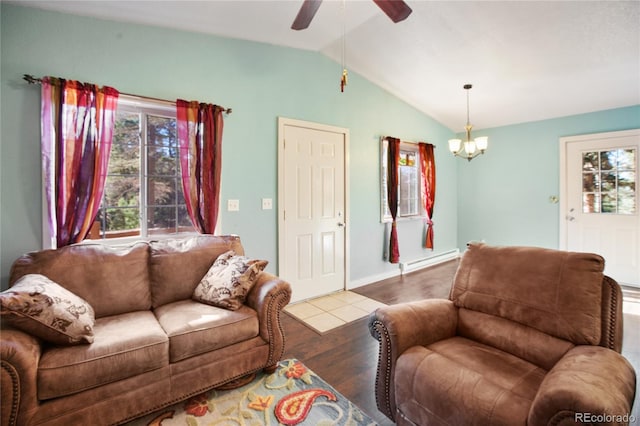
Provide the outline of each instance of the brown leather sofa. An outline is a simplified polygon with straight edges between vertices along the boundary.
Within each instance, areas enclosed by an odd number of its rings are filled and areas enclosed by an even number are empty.
[[[134,244],[130,247],[115,249],[95,244],[80,244],[56,250],[46,250],[28,254],[15,261],[11,272],[10,285],[26,274],[42,274],[86,300],[95,310],[94,343],[63,347],[45,343],[27,333],[3,326],[0,342],[1,368],[1,425],[90,425],[119,424],[263,369],[274,370],[284,351],[284,337],[278,315],[290,299],[291,291],[289,284],[266,272],[261,272],[241,309],[230,311],[191,300],[193,291],[219,254],[233,249],[239,256],[245,253],[238,236],[199,236],[193,238]]]
[[[378,409],[399,425],[529,425],[627,424],[634,399],[636,375],[632,367],[620,353],[622,344],[621,289],[615,281],[603,275],[604,261],[599,255],[526,247],[493,247],[481,244],[471,244],[463,256],[455,276],[449,299],[433,299],[380,308],[370,315],[370,333],[381,343],[375,391]]]

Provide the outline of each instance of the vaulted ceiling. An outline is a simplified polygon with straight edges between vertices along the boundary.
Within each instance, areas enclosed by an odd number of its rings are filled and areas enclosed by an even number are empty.
[[[466,118],[466,95],[461,86],[471,82],[471,121],[476,129],[493,127],[640,104],[640,1],[439,1],[405,0],[414,12],[405,20],[395,25],[371,0],[324,1],[308,29],[296,32],[290,28],[303,0],[209,1],[40,1],[19,0],[11,3],[106,19],[146,24],[317,51],[341,63],[344,33],[346,66],[457,132],[462,131]]]

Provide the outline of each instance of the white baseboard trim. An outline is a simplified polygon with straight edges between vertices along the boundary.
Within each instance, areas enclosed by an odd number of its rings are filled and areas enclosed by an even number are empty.
[[[400,269],[402,274],[416,271],[427,267],[436,265],[445,262],[456,259],[460,256],[460,252],[458,248],[428,257],[417,259],[412,261],[400,263]]]
[[[393,270],[378,274],[369,276],[355,280],[349,282],[347,290],[353,289],[387,279],[402,275],[403,268],[403,263],[401,263],[398,270]],[[460,255],[459,249],[456,249],[424,259],[420,260],[419,264],[415,264],[411,270],[411,272],[421,269],[433,266],[452,260],[457,259]]]
[[[355,280],[349,282],[348,289],[352,289],[384,280],[390,278],[400,276],[400,270],[394,270],[366,277]]]

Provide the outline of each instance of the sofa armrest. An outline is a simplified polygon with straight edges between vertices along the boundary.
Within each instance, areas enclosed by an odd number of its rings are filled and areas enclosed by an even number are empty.
[[[3,326],[0,342],[0,361],[1,365],[0,380],[0,406],[1,420],[0,425],[17,425],[18,418],[27,420],[36,411],[38,402],[37,393],[37,373],[41,352],[41,344],[38,339],[24,332]]]
[[[274,275],[263,271],[259,275],[255,284],[248,295],[245,303],[257,312],[260,326],[259,332],[261,337],[269,343],[269,359],[267,367],[274,367],[284,354],[284,334],[280,319],[280,313],[285,306],[289,303],[291,296],[291,287],[286,281],[282,280]]]
[[[397,358],[410,347],[418,345],[424,346],[429,344],[455,335],[457,326],[457,310],[452,301],[444,299],[430,299],[420,301],[395,305],[379,308],[369,316],[369,328],[371,335],[379,341],[379,355],[375,386],[376,402],[379,410],[394,421],[396,412],[394,384],[395,366]]]
[[[528,419],[528,425],[569,424],[602,424],[625,425],[629,423],[629,414],[634,400],[636,376],[633,368],[625,358],[615,351],[598,346],[576,346],[570,350],[546,375],[532,404]],[[604,416],[596,420],[595,416]]]

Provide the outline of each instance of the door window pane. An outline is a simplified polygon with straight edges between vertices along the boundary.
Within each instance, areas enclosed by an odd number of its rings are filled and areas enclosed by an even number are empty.
[[[636,189],[637,181],[636,158],[637,154],[635,148],[621,148],[608,150],[584,152],[582,156],[582,185],[583,213],[636,214],[637,208],[637,194]]]

